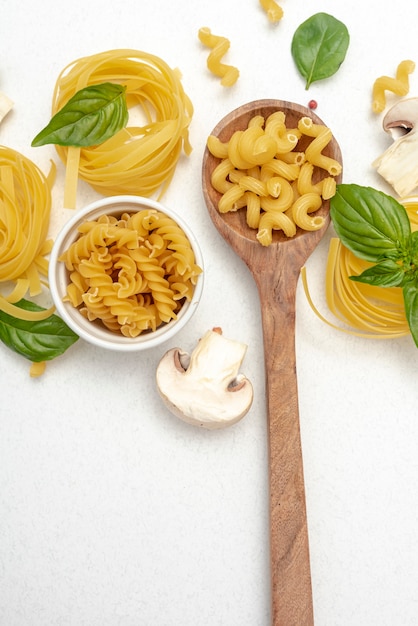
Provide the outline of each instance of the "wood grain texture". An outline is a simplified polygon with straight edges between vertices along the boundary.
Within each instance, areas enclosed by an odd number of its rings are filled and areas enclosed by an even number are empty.
[[[211,219],[220,233],[247,265],[253,275],[259,294],[262,315],[269,442],[271,583],[272,587],[272,626],[312,626],[314,622],[302,450],[301,445],[295,348],[295,314],[296,290],[301,268],[322,238],[329,223],[329,201],[324,202],[318,213],[325,217],[325,224],[320,230],[308,232],[298,230],[294,238],[288,238],[280,231],[274,232],[272,245],[264,248],[256,239],[256,231],[248,228],[245,219],[245,211],[220,214],[217,208],[220,195],[210,184],[211,173],[218,162],[206,149],[203,157],[202,176],[203,193]],[[310,116],[315,123],[323,124],[322,120],[310,110],[296,104],[278,100],[259,100],[245,105],[227,115],[211,132],[226,142],[235,130],[246,128],[249,120],[255,115],[267,116],[274,111],[283,110],[286,114],[287,125],[296,125],[301,116]],[[337,142],[335,137],[324,152],[342,162],[341,153]]]

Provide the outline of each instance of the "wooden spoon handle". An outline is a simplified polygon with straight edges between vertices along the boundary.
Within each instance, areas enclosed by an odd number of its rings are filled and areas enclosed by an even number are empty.
[[[270,465],[270,541],[272,588],[272,626],[310,626],[314,624],[304,480],[299,419],[295,347],[295,308],[296,288],[299,272],[294,270],[290,273],[285,270],[278,276],[255,276],[260,297],[263,325],[267,405],[269,429]]]

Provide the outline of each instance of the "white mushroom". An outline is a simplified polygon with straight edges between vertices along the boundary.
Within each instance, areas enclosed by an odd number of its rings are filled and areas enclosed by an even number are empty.
[[[178,348],[170,349],[160,360],[156,373],[157,387],[162,398],[172,413],[188,423],[210,429],[221,428],[236,423],[248,412],[253,400],[253,388],[251,383],[239,370],[247,349],[247,344],[225,338],[219,329],[214,329],[205,333],[190,355]]]
[[[383,120],[383,127],[395,140],[385,152],[372,163],[378,172],[394,189],[399,196],[403,197],[411,193],[418,185],[418,98],[410,98],[399,101],[387,112]]]
[[[13,106],[13,102],[6,95],[1,92],[0,93],[0,122],[1,122],[3,118],[7,115],[12,108]]]

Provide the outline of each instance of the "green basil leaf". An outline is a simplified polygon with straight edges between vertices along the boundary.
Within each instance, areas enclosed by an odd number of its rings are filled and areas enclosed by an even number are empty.
[[[81,89],[65,104],[63,108],[54,115],[49,123],[33,140],[31,146],[37,147],[47,144],[55,144],[64,146],[83,147],[98,145],[110,138],[127,125],[128,119],[128,112],[125,95],[126,87],[118,84],[108,83],[103,83]]]
[[[78,340],[78,336],[68,327],[60,317],[54,314],[44,320],[34,321],[21,320],[0,311],[0,340],[12,350],[33,362],[39,362],[53,359],[63,353]],[[46,310],[31,302],[23,299],[15,304],[23,309],[33,311]]]
[[[414,277],[416,278],[407,282],[403,287],[403,293],[405,309],[405,313],[412,336],[417,347],[418,347],[418,277]]]
[[[410,254],[412,261],[413,265],[418,268],[418,230],[411,232],[410,241]]]
[[[392,259],[387,259],[367,269],[357,276],[350,276],[351,280],[364,283],[371,285],[385,287],[399,287],[405,282],[405,272],[402,266]]]
[[[378,262],[385,258],[402,259],[407,252],[411,231],[409,217],[404,207],[392,197],[382,192],[369,187],[352,184],[338,184],[335,196],[331,200],[331,207],[330,212],[334,227],[343,244],[358,257],[373,262]]]
[[[320,12],[310,17],[297,28],[294,34],[291,45],[291,51],[293,58],[300,73],[306,80],[306,90],[313,82],[327,78],[335,74],[345,59],[350,40],[347,28],[343,23],[327,13]]]

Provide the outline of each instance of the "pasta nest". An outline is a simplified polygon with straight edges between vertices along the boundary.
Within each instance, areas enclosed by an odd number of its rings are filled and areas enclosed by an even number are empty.
[[[325,294],[328,307],[333,314],[344,326],[334,324],[321,315],[314,305],[307,286],[306,267],[302,271],[302,280],[307,297],[312,309],[322,321],[335,328],[344,332],[366,338],[381,339],[389,339],[402,337],[410,334],[410,329],[406,317],[402,290],[398,287],[389,287],[375,286],[350,280],[350,276],[360,274],[373,264],[358,257],[342,244],[340,239],[335,237],[331,239],[327,260],[325,288]],[[404,205],[409,217],[412,231],[418,230],[418,202],[405,199]]]
[[[53,163],[47,177],[29,158],[10,148],[0,145],[0,284],[4,284],[12,291],[7,295],[0,295],[0,310],[21,319],[31,320],[44,318],[51,314],[52,308],[40,313],[24,311],[15,304],[29,293],[30,297],[41,294],[48,272],[48,262],[47,258],[52,246],[52,240],[47,239],[51,208],[51,191],[55,176],[55,167]]]
[[[193,107],[191,101],[184,91],[179,70],[170,68],[163,60],[154,55],[131,49],[120,49],[102,52],[78,59],[64,68],[57,79],[53,94],[52,113],[58,112],[76,92],[85,87],[106,82],[121,84],[126,87],[126,99],[131,118],[135,106],[143,119],[139,125],[128,125],[111,138],[97,146],[79,149],[56,146],[57,153],[65,165],[70,151],[79,150],[78,176],[103,195],[133,194],[148,197],[159,190],[161,197],[170,183],[182,152],[189,156],[191,149],[188,130],[193,114]]]

